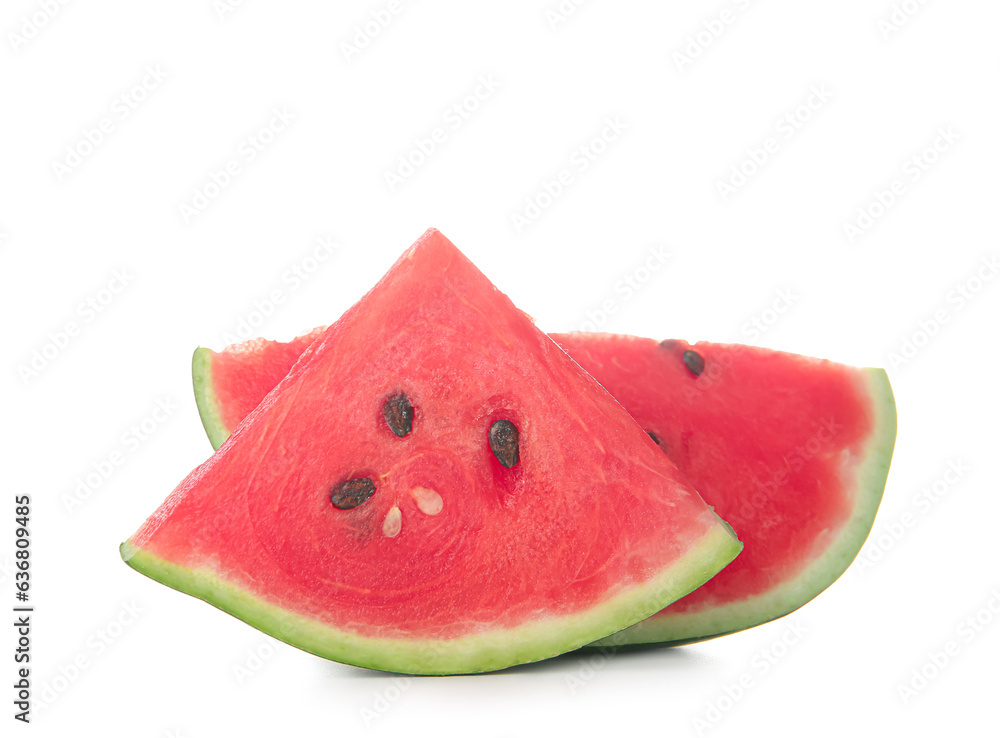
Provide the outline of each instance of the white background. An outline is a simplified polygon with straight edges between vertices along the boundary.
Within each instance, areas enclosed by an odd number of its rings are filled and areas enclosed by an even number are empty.
[[[0,14],[0,295],[4,333],[1,434],[8,505],[1,549],[4,609],[12,603],[13,493],[33,497],[33,688],[51,702],[34,712],[33,733],[164,736],[281,735],[699,735],[697,718],[712,724],[701,734],[926,735],[994,732],[1000,626],[997,554],[997,336],[1000,278],[976,282],[981,258],[998,254],[1000,5],[985,1],[903,3],[912,14],[888,32],[892,2],[586,2],[553,27],[549,3],[403,2],[389,24],[348,60],[343,47],[385,2],[246,2],[221,16],[211,0],[181,3],[69,2],[48,19],[41,2],[10,0]],[[578,329],[609,299],[606,329],[652,336],[750,342],[855,364],[890,367],[901,423],[893,466],[873,535],[854,567],[822,596],[788,618],[706,644],[620,656],[590,665],[574,655],[486,676],[393,681],[393,677],[320,660],[275,642],[225,614],[137,575],[121,562],[116,548],[209,451],[190,390],[190,356],[198,344],[220,349],[245,319],[262,325],[255,333],[285,339],[335,319],[429,226],[437,226],[547,331]],[[242,171],[203,211],[186,220],[181,210],[233,158]],[[447,139],[395,190],[385,179],[438,126]],[[951,640],[959,652],[906,703],[897,689]],[[524,229],[511,221],[565,168],[574,180]],[[284,106],[295,119],[250,162],[239,148]],[[725,199],[718,188],[769,137],[777,150]],[[577,151],[617,116],[626,129],[582,172]],[[88,474],[117,450],[124,460],[72,510],[65,504]],[[475,91],[480,75],[497,85],[456,128],[447,111]],[[166,74],[123,119],[121,98],[143,81],[148,66]],[[159,401],[174,409],[141,443],[122,438],[153,413]],[[859,207],[879,216],[852,244],[843,224],[857,222]],[[913,161],[948,128],[957,139],[927,155],[917,180]],[[874,197],[896,179],[906,188],[882,214]],[[14,677],[12,628],[5,627],[3,685]],[[309,261],[319,236],[340,245],[322,265]],[[80,145],[104,117],[114,126],[92,150]],[[671,255],[652,275],[641,271],[651,247]],[[253,314],[275,289],[284,300],[265,321]],[[64,348],[45,347],[72,321],[80,328]],[[732,12],[718,37],[697,36],[725,10]],[[107,302],[114,270],[124,270],[128,285]],[[783,290],[793,295],[783,315],[767,312]],[[936,483],[942,496],[929,505],[914,498]],[[35,376],[27,374],[35,350],[50,356]],[[649,278],[631,295],[619,285],[629,276]],[[88,153],[66,173],[53,164],[74,162],[66,147]],[[986,624],[978,631],[958,630],[977,613]],[[5,692],[3,720],[10,726],[13,694]],[[106,299],[99,313],[87,311],[87,298]],[[781,118],[801,116],[788,138]],[[793,623],[807,632],[784,646]],[[287,276],[315,266],[304,282]],[[897,361],[907,339],[919,345]],[[779,656],[764,674],[764,654]]]

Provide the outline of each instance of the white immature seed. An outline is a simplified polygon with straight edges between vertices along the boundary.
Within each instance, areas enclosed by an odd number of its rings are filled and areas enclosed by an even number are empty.
[[[414,498],[419,509],[424,513],[428,515],[437,515],[443,510],[443,500],[439,493],[432,489],[418,486],[411,489],[411,494]]]
[[[397,537],[401,530],[402,521],[401,510],[394,505],[388,512],[385,517],[382,530],[385,536],[391,538]]]

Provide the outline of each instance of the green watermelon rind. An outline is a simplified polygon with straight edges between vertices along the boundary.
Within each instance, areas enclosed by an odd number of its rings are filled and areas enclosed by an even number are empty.
[[[710,614],[704,611],[658,617],[639,623],[608,638],[589,644],[583,648],[623,650],[656,646],[678,646],[709,640],[767,623],[793,612],[806,604],[835,582],[856,558],[869,534],[882,497],[894,448],[896,432],[896,408],[890,383],[884,369],[861,369],[872,402],[876,424],[865,457],[857,466],[856,481],[859,501],[851,520],[831,547],[797,578],[784,583],[764,595],[713,609]],[[215,353],[206,348],[196,351],[195,392],[203,423],[214,448],[221,446],[231,432],[220,422],[211,377],[211,364]]]
[[[214,389],[212,373],[212,364],[215,354],[212,350],[200,347],[195,350],[192,360],[192,372],[195,398],[201,420],[205,430],[214,449],[218,449],[230,435],[233,430],[226,427],[221,418],[219,411],[219,404]]]
[[[714,608],[709,612],[699,611],[664,614],[639,623],[618,634],[613,639],[605,638],[588,646],[596,649],[631,648],[656,645],[675,646],[708,640],[767,623],[793,612],[809,602],[830,586],[847,570],[862,548],[871,530],[884,492],[896,438],[897,416],[893,392],[886,372],[881,368],[860,369],[871,398],[874,426],[864,455],[855,468],[856,501],[850,519],[824,553],[811,562],[798,576],[779,585],[762,595]]]
[[[127,541],[120,546],[122,558],[130,567],[160,583],[203,600],[266,633],[300,649],[331,660],[367,668],[418,675],[436,675],[478,673],[546,659],[574,649],[637,623],[704,584],[738,555],[743,546],[725,526],[715,525],[680,558],[647,582],[629,588],[592,607],[572,615],[550,617],[512,628],[494,629],[446,640],[417,640],[367,637],[341,630],[281,608],[225,580],[209,569],[190,569],[168,561]]]

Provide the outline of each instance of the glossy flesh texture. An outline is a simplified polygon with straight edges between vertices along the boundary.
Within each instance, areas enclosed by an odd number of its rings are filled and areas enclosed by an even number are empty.
[[[203,348],[195,352],[194,367],[195,392],[200,414],[214,448],[221,446],[242,419],[248,415],[288,372],[302,353],[326,329],[318,328],[310,333],[286,342],[257,339],[234,345],[225,351],[216,353]],[[210,376],[227,378],[224,382],[212,381]]]
[[[741,545],[654,443],[610,395],[521,313],[441,233],[431,230],[406,252],[372,290],[305,349],[292,368],[211,458],[189,475],[121,550],[127,563],[153,578],[206,600],[282,640],[330,659],[392,671],[435,674],[485,671],[556,655],[636,623],[705,582],[738,554]],[[519,430],[519,462],[503,468],[490,448],[488,430],[499,418],[511,421]],[[350,479],[371,479],[375,493],[357,505],[343,510],[331,504],[331,489]],[[385,402],[403,392],[413,407],[412,431],[400,438],[385,423]]]
[[[895,438],[895,406],[886,373],[746,345],[664,341],[608,334],[553,334],[553,338],[610,392],[654,438],[717,513],[733,526],[746,547],[738,559],[706,585],[644,622],[615,635],[615,645],[695,642],[761,624],[800,608],[835,581],[853,561],[870,530],[884,489]],[[202,349],[195,355],[205,384],[238,388],[224,390],[236,403],[231,422],[237,424],[290,369],[296,358],[265,344],[248,343],[217,353]],[[239,365],[225,358],[229,352],[245,357]],[[255,386],[254,394],[239,394],[241,386]]]
[[[801,607],[833,583],[853,561],[869,533],[884,490],[896,434],[896,413],[891,389],[884,370],[858,368],[794,354],[743,345],[662,341],[607,334],[553,334],[553,338],[624,405],[646,431],[655,435],[664,451],[744,542],[746,548],[737,561],[704,586],[642,623],[616,636],[615,642],[634,644],[701,640],[765,623]],[[705,364],[697,376],[688,365]]]

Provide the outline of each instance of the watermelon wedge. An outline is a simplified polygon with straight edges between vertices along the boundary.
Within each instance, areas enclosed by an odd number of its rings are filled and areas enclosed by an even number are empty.
[[[288,342],[281,342],[258,339],[238,344],[219,354],[202,349],[195,352],[193,371],[196,399],[202,421],[213,447],[218,449],[244,417],[248,415],[288,372],[306,348],[325,331],[322,327]],[[211,371],[213,365],[218,375],[228,377],[228,381],[223,384],[213,384]],[[256,400],[250,405],[250,397]]]
[[[884,490],[895,439],[896,415],[891,388],[884,370],[859,368],[756,347],[650,339],[607,334],[577,333],[552,336],[630,412],[720,515],[732,525],[746,546],[740,557],[706,585],[647,620],[615,635],[613,645],[678,644],[706,639],[756,626],[794,611],[828,588],[853,562],[871,528]],[[194,357],[195,391],[203,422],[213,443],[218,445],[290,369],[296,358],[288,347],[308,345],[312,333],[290,343],[248,342],[216,353],[200,347]]]
[[[742,345],[651,340],[619,335],[572,333],[552,337],[620,401],[672,459],[709,504],[732,525],[746,546],[738,560],[706,585],[643,622],[615,636],[614,644],[688,643],[741,630],[781,617],[806,604],[839,578],[858,554],[872,527],[886,482],[896,437],[896,411],[892,392],[885,370],[857,368],[793,354]]]
[[[630,415],[438,232],[431,229],[408,250],[372,290],[306,348],[293,367],[212,457],[190,474],[121,549],[123,559],[136,571],[195,596],[296,647],[346,663],[405,673],[438,674],[481,672],[555,656],[639,622],[704,583],[738,555],[741,545]]]

